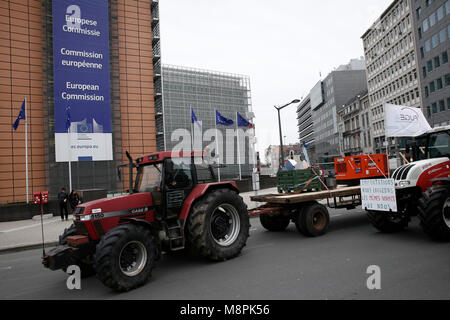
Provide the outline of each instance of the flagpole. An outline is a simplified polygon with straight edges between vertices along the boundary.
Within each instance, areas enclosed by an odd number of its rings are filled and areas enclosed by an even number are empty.
[[[239,172],[239,179],[241,182],[242,178],[241,164],[240,149],[239,133],[238,116],[238,112],[236,112],[236,122],[237,140],[237,147],[238,151],[237,154],[238,158]]]
[[[28,134],[27,130],[28,124],[27,105],[27,97],[25,97],[25,122],[25,148],[26,168],[26,202],[29,203],[29,183],[28,156]]]
[[[72,192],[72,179],[71,160],[71,120],[69,120],[69,125],[67,129],[68,131],[68,142],[69,140],[68,147],[68,153],[69,157],[68,159],[69,183],[69,193]],[[69,109],[70,111],[70,107],[68,107]],[[67,119],[66,120],[67,122]]]
[[[218,138],[217,121],[217,111],[216,109],[215,118],[215,122],[216,142],[216,154],[218,154],[218,182],[221,182],[220,169],[220,155],[218,151]]]
[[[191,124],[190,128],[191,130],[191,151],[194,151],[194,134],[193,119],[192,114],[193,116],[193,109],[192,107],[190,108],[191,114],[190,112],[191,122],[190,120]]]

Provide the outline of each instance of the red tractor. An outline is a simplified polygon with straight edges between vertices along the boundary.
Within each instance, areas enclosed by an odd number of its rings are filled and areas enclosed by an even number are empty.
[[[380,231],[389,233],[401,230],[407,227],[412,217],[416,215],[420,218],[423,231],[436,240],[450,241],[450,126],[433,129],[422,136],[415,139],[407,148],[408,158],[413,161],[396,169],[392,174],[395,184],[398,212],[368,211],[368,217],[371,223]]]
[[[246,244],[249,234],[250,223],[247,208],[234,182],[217,182],[212,167],[204,162],[205,152],[180,152],[175,155],[170,152],[160,152],[142,156],[134,163],[128,153],[130,172],[132,178],[133,167],[137,168],[137,175],[132,192],[128,195],[94,201],[79,205],[74,212],[74,224],[60,236],[60,245],[46,254],[43,259],[44,266],[52,270],[62,269],[66,270],[69,265],[79,265],[83,277],[94,274],[107,286],[118,291],[127,291],[142,285],[148,280],[156,261],[160,258],[161,252],[186,249],[200,256],[216,261],[222,261],[236,257]]]

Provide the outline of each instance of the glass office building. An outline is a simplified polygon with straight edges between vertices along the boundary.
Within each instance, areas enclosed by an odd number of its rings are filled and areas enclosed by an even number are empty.
[[[235,179],[239,177],[239,168],[237,156],[237,139],[229,136],[226,142],[226,130],[236,130],[236,112],[240,114],[249,121],[253,122],[251,98],[250,80],[248,76],[240,75],[169,65],[162,65],[162,79],[163,105],[156,123],[157,133],[157,144],[158,150],[172,150],[179,144],[180,140],[172,141],[172,135],[179,129],[184,129],[191,133],[191,109],[193,110],[198,120],[202,122],[202,132],[204,136],[208,130],[213,129],[210,133],[215,133],[215,111],[217,110],[225,117],[234,121],[234,125],[227,127],[218,125],[217,128],[224,137],[223,154],[220,158],[223,165],[226,161],[225,167],[220,169],[221,179]],[[251,141],[252,137],[246,136],[244,145],[239,145],[242,176],[251,176],[253,165],[251,160],[254,156]],[[202,149],[211,144],[215,138],[202,142]]]

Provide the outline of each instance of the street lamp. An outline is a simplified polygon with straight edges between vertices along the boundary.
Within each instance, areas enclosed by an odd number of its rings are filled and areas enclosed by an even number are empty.
[[[300,103],[301,101],[298,99],[296,99],[291,102],[283,106],[279,107],[275,106],[275,109],[277,109],[278,113],[279,130],[280,140],[280,161],[279,166],[281,170],[283,168],[284,160],[283,141],[282,131],[281,127],[281,123],[280,110],[281,110],[291,105],[292,104]]]

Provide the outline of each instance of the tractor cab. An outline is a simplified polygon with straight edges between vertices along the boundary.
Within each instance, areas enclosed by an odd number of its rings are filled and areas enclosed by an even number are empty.
[[[136,160],[137,173],[133,189],[133,193],[150,193],[156,210],[155,219],[162,220],[174,218],[178,218],[183,205],[186,199],[197,185],[216,182],[214,172],[211,166],[204,163],[205,153],[201,152],[180,153],[163,152],[146,155],[141,157]]]
[[[445,157],[450,158],[450,125],[445,127],[440,127],[433,129],[425,134],[407,142],[406,147],[406,153],[408,158],[411,162],[424,160],[431,159],[441,158]]]

